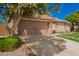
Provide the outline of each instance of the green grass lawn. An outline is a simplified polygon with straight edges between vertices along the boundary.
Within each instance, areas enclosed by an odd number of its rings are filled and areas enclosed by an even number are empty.
[[[72,40],[79,42],[79,32],[75,32],[71,33],[59,35],[62,37],[65,38]]]

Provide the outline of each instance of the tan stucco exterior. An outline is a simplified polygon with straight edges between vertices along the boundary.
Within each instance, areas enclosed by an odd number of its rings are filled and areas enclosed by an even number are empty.
[[[52,32],[50,33],[56,32],[54,33],[63,32],[70,32],[70,23],[57,19],[54,18],[51,22],[51,28]]]

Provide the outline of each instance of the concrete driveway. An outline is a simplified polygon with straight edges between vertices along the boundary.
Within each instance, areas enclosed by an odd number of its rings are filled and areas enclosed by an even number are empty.
[[[56,39],[54,36],[33,36],[27,39],[25,39],[26,41],[26,46],[30,47],[35,55],[40,56],[51,56],[59,54],[59,53],[65,49],[65,45],[63,44],[66,43],[62,40],[60,39]]]
[[[43,55],[43,56],[46,55],[46,56],[49,55],[49,56],[55,55],[55,56],[79,56],[79,42],[73,41],[68,39],[65,39],[57,36],[43,37],[38,39],[38,38],[34,38],[32,36],[33,39],[32,42],[30,40],[31,44],[29,43],[27,45],[30,46],[36,54],[36,55]],[[62,42],[61,39],[64,40],[65,42],[63,42],[63,44],[60,45],[59,44],[56,44],[56,42],[61,41]],[[65,49],[64,49],[64,45],[65,45]],[[43,39],[44,38],[44,39]],[[34,41],[34,42],[33,41]],[[55,44],[56,44],[56,45]]]

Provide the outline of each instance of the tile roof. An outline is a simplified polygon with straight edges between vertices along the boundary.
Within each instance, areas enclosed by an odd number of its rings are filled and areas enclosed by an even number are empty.
[[[54,18],[50,21],[56,21],[60,22],[69,23],[69,24],[71,23],[65,20],[63,20],[56,18]]]

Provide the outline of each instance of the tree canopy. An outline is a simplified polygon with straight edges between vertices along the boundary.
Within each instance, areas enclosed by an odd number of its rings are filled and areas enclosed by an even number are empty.
[[[79,10],[71,14],[69,14],[66,18],[66,20],[71,22],[73,26],[74,25],[78,25],[79,23]]]
[[[78,28],[75,30],[79,31],[79,11],[78,9],[77,11],[73,13],[68,15],[66,18],[66,20],[72,23],[71,30],[72,31],[74,31],[74,26],[78,26]]]
[[[60,7],[59,9],[60,4],[55,4],[57,3],[53,4],[50,5],[46,3],[17,3],[11,4],[13,3],[10,3],[6,4],[0,4],[0,6],[5,6],[7,11],[8,12],[4,14],[7,15],[11,17],[12,15],[12,17],[16,15],[16,13],[17,15],[19,11],[18,8],[20,9],[20,15],[23,16],[28,16],[28,17],[33,15],[34,14],[38,13],[39,14],[45,13],[48,12],[49,8],[50,9],[54,11],[59,11]]]

